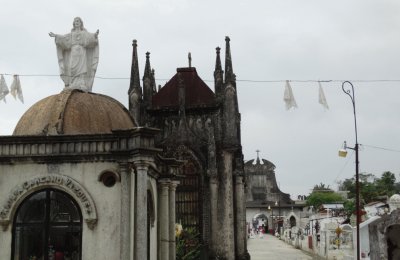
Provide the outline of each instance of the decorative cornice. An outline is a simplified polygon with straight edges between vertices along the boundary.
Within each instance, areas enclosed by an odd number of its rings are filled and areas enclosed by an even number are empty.
[[[9,193],[8,197],[3,201],[3,205],[0,209],[0,225],[6,230],[14,216],[18,207],[24,200],[27,197],[34,192],[40,190],[40,189],[51,188],[57,189],[65,192],[72,196],[79,206],[81,210],[84,221],[87,223],[89,228],[92,230],[97,222],[97,214],[94,201],[87,190],[78,182],[69,176],[56,174],[39,176],[38,176],[29,180],[27,180],[14,187]]]
[[[129,158],[136,154],[149,154],[153,155],[162,151],[154,146],[154,136],[160,131],[156,128],[138,127],[130,130],[117,130],[110,134],[82,135],[39,136],[6,136],[0,137],[0,163],[13,163],[17,161],[49,162],[59,160],[66,162],[93,161],[114,161],[119,158]]]

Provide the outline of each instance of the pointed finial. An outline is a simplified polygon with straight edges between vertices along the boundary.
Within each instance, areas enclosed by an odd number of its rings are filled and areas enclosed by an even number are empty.
[[[189,69],[190,67],[191,69],[191,60],[192,62],[191,52],[188,53]]]
[[[217,47],[216,50],[216,60],[215,71],[222,71],[222,68],[220,56],[220,52],[221,48],[219,47]]]
[[[153,94],[157,93],[156,85],[155,76],[155,71],[152,67],[151,73],[152,77],[152,86]]]
[[[220,52],[221,48],[220,47],[216,47],[216,61],[215,66],[214,77],[215,91],[218,97],[220,96],[222,92],[223,78],[223,72],[221,63]]]
[[[259,164],[260,164],[259,154],[260,150],[257,149],[256,151],[257,155],[257,158],[256,163]]]
[[[229,83],[233,81],[234,81],[233,70],[232,66],[232,62],[230,46],[230,39],[227,35],[225,39],[226,43],[226,47],[225,62],[225,83]]]
[[[151,74],[150,59],[150,52],[146,52],[146,61],[144,74],[143,79],[146,77],[151,78]]]
[[[145,106],[147,107],[151,106],[152,102],[153,90],[153,83],[154,85],[153,79],[152,72],[150,64],[150,52],[146,52],[146,60],[145,69],[143,77],[143,98]]]
[[[137,45],[137,40],[133,40],[132,42],[133,50],[132,57],[131,74],[130,85],[128,93],[132,92],[135,87],[137,89],[140,88],[140,83],[139,68],[138,64]]]

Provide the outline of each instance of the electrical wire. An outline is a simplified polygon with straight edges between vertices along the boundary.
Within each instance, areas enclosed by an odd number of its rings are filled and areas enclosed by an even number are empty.
[[[369,145],[361,144],[361,146],[369,147],[371,148],[383,150],[392,152],[396,152],[400,153],[400,150],[398,150],[387,148],[377,146]]]
[[[334,183],[338,183],[337,182],[340,176],[343,172],[349,162],[352,158],[355,152],[353,151],[347,159],[347,160],[337,175],[334,181]]]
[[[400,82],[400,79],[378,79],[364,80],[360,79],[346,80],[335,79],[329,80],[301,80],[296,79],[287,81],[291,82],[306,83],[315,83],[322,82],[320,83],[337,82],[342,82],[346,81],[357,82],[369,83],[380,82]],[[55,74],[16,74],[4,73],[0,73],[0,75],[8,75],[10,76],[17,75],[21,77],[58,77],[61,75]],[[236,82],[257,83],[283,83],[288,80],[258,80],[242,79],[237,79]],[[112,77],[98,76],[94,77],[98,79],[109,80],[129,80],[131,77]],[[171,79],[157,78],[155,80],[166,81]],[[202,81],[210,82],[214,82],[214,80],[207,79]]]

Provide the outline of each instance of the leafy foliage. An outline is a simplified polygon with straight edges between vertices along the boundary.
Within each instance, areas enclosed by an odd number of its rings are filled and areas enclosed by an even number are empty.
[[[400,186],[396,184],[396,179],[395,174],[389,171],[383,172],[381,178],[377,178],[372,174],[367,174],[361,173],[359,174],[360,192],[360,196],[363,203],[368,203],[372,201],[376,200],[383,196],[389,197],[396,193],[400,193]],[[339,185],[339,190],[345,190],[349,191],[349,198],[354,199],[355,197],[355,177],[346,179]]]
[[[177,233],[176,244],[176,259],[179,260],[191,260],[200,259],[201,252],[202,248],[202,244],[200,242],[200,235],[195,228],[183,228],[183,229],[178,235]]]
[[[329,188],[329,185],[325,186],[325,184],[324,183],[320,183],[320,184],[314,186],[313,191],[314,192],[318,192],[318,191],[322,192],[327,191],[325,192],[330,192],[333,190]]]
[[[323,204],[328,203],[343,202],[343,197],[339,194],[332,191],[328,192],[314,191],[308,196],[306,203],[308,206],[312,206],[316,209],[320,207]]]

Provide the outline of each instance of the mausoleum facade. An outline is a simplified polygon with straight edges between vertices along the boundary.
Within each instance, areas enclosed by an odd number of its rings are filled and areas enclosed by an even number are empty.
[[[175,259],[175,217],[174,213],[175,203],[174,196],[181,162],[170,158],[163,158],[160,154],[161,150],[154,146],[154,136],[158,133],[157,129],[136,126],[127,109],[117,101],[107,96],[74,89],[66,89],[59,94],[45,98],[34,105],[23,115],[16,127],[13,136],[0,136],[0,259]]]

